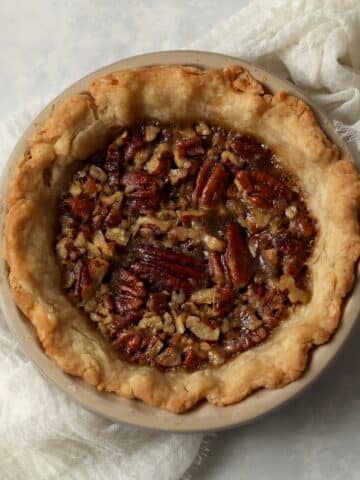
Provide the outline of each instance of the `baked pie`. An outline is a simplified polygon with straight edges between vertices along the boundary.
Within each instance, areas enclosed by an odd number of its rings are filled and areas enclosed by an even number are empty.
[[[16,303],[33,325],[46,352],[66,372],[80,377],[97,388],[178,412],[186,411],[203,398],[219,406],[237,402],[256,389],[280,387],[299,377],[305,368],[311,348],[327,341],[339,323],[344,298],[351,288],[360,247],[357,213],[360,191],[359,177],[350,160],[325,137],[306,103],[283,92],[272,95],[244,69],[235,65],[222,70],[204,70],[176,65],[115,72],[94,80],[86,91],[61,102],[29,141],[29,147],[19,162],[9,186],[5,241],[10,283]]]

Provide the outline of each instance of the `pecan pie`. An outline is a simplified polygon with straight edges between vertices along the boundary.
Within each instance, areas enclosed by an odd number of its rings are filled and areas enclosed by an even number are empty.
[[[360,248],[357,214],[360,190],[358,176],[352,164],[324,135],[307,105],[283,92],[271,95],[241,66],[209,71],[177,66],[120,71],[95,79],[88,90],[61,103],[31,139],[13,177],[9,189],[5,239],[10,281],[16,303],[35,326],[45,351],[64,371],[81,377],[98,388],[177,412],[185,411],[204,398],[218,406],[236,402],[260,387],[275,388],[296,379],[304,370],[311,347],[326,342],[339,324],[343,299],[351,287]]]

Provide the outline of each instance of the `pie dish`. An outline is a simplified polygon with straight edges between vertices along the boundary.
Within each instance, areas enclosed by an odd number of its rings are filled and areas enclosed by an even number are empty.
[[[178,412],[185,411],[204,398],[217,405],[238,402],[255,389],[279,387],[297,378],[304,371],[311,346],[326,342],[338,325],[343,301],[353,282],[354,266],[360,251],[357,216],[359,189],[358,177],[351,163],[324,135],[307,105],[283,92],[271,95],[242,67],[203,71],[189,67],[167,66],[117,72],[95,80],[85,92],[63,101],[30,140],[29,149],[19,163],[9,189],[5,235],[6,259],[10,269],[10,281],[15,301],[35,327],[43,347],[65,372],[81,377],[98,388]],[[140,307],[141,319],[136,315],[118,329],[115,338],[94,325],[104,325],[95,315],[106,317],[86,304],[107,283],[115,284],[115,320],[121,322]],[[87,255],[94,260],[88,270],[110,269],[111,279],[95,274],[96,284],[83,282],[84,264],[61,254],[65,237],[78,244],[78,256]],[[264,288],[271,284],[286,311],[285,316],[264,312],[271,302],[267,296],[265,305],[255,305],[248,291]],[[250,305],[239,325],[225,317],[229,312],[214,315],[215,295],[229,286],[225,306]],[[195,195],[181,194],[173,207],[177,218],[160,217],[169,209],[169,195],[159,201],[160,191],[168,181],[175,190],[194,187]],[[139,335],[141,321],[147,330],[164,332],[172,339],[152,335],[163,344],[153,357],[138,354],[150,348]],[[152,311],[147,295],[161,294],[172,311]],[[262,232],[274,235],[264,245],[265,258],[249,240]],[[105,214],[96,225],[94,210],[108,197],[116,195]],[[302,250],[298,274],[289,268],[292,247]],[[219,258],[224,279],[214,280],[216,265],[209,271],[209,257]],[[124,199],[118,223],[109,224],[110,209]],[[221,349],[234,346],[225,333],[236,331],[238,342],[228,359]],[[209,233],[211,219],[221,217],[219,209],[225,210],[222,226]],[[190,220],[190,226],[177,221],[185,215],[206,216],[206,222]],[[173,292],[186,294],[179,305],[187,305],[184,311],[174,305]],[[193,343],[182,347],[172,342],[177,334]],[[171,152],[152,161],[162,144]],[[141,242],[129,248],[129,238],[141,236]],[[68,234],[69,219],[75,223],[76,235]],[[116,257],[135,250],[137,256],[125,259]],[[178,186],[170,178],[182,175],[188,169]],[[112,169],[111,163],[126,166],[125,171]],[[191,197],[187,205],[180,205],[184,195]],[[119,337],[131,329],[125,344]],[[246,208],[236,212],[232,201]],[[220,147],[213,138],[224,136]],[[166,313],[172,318],[165,331]],[[85,224],[92,228],[86,239]],[[205,162],[212,153],[211,168]],[[94,236],[101,231],[102,237],[94,242]],[[201,171],[207,182],[198,181]],[[151,215],[157,219],[137,221]],[[256,293],[256,302],[266,294]],[[297,240],[289,246],[288,236]],[[267,279],[257,279],[260,271]],[[125,218],[131,225],[120,224]],[[168,165],[162,170],[163,158]]]

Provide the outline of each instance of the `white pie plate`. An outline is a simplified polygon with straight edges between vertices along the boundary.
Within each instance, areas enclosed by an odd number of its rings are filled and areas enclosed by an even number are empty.
[[[236,427],[259,417],[277,408],[297,395],[314,382],[334,357],[344,343],[356,321],[360,307],[360,289],[359,274],[351,295],[348,299],[340,326],[330,342],[314,350],[309,366],[302,377],[285,387],[274,390],[260,390],[240,403],[225,407],[216,407],[205,402],[188,413],[178,415],[146,405],[140,401],[123,399],[113,394],[102,393],[78,379],[62,372],[51,359],[46,356],[40,345],[33,327],[18,310],[12,298],[8,281],[7,266],[1,257],[0,262],[0,303],[9,327],[17,338],[23,350],[39,369],[41,373],[54,383],[70,397],[87,409],[118,422],[148,429],[178,432],[197,432],[214,431]],[[233,64],[243,65],[272,92],[284,90],[301,98],[311,105],[319,122],[329,138],[343,150],[348,150],[341,137],[337,134],[331,121],[321,112],[293,85],[280,79],[258,67],[228,56],[206,52],[186,51],[171,51],[146,54],[122,60],[111,65],[100,69],[83,78],[67,89],[51,102],[35,119],[20,138],[11,155],[1,179],[0,192],[1,211],[0,216],[1,239],[0,244],[1,253],[3,248],[4,202],[7,193],[8,179],[18,158],[26,148],[26,140],[43,120],[48,117],[55,104],[70,95],[86,90],[88,84],[94,77],[120,69],[163,64],[179,64],[196,66],[204,68],[218,68]]]

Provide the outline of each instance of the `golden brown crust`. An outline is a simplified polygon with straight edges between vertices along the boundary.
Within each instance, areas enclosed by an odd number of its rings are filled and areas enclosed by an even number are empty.
[[[29,149],[20,160],[9,188],[8,209],[5,232],[6,259],[10,269],[10,282],[16,303],[34,325],[46,352],[66,372],[81,377],[101,390],[112,391],[129,398],[138,398],[152,405],[163,407],[175,412],[183,412],[204,398],[217,405],[225,405],[239,401],[259,387],[274,388],[284,385],[299,377],[305,368],[310,348],[327,341],[338,325],[344,298],[351,288],[354,277],[354,265],[360,255],[360,241],[357,215],[360,193],[358,174],[348,159],[325,137],[308,106],[302,101],[283,92],[272,95],[264,93],[261,85],[243,68],[235,66],[222,70],[204,71],[187,67],[165,66],[116,72],[97,79],[90,85],[87,93],[74,96],[61,103],[29,142]],[[164,123],[202,120],[256,135],[268,144],[284,165],[296,175],[306,196],[308,207],[317,220],[318,234],[313,253],[308,263],[312,279],[312,298],[307,305],[298,307],[289,319],[276,329],[266,342],[242,354],[220,367],[191,372],[163,372],[147,366],[132,365],[121,360],[85,317],[67,298],[61,290],[59,268],[52,248],[56,200],[68,176],[87,155],[101,142],[105,143],[119,126],[137,123],[152,117]]]

